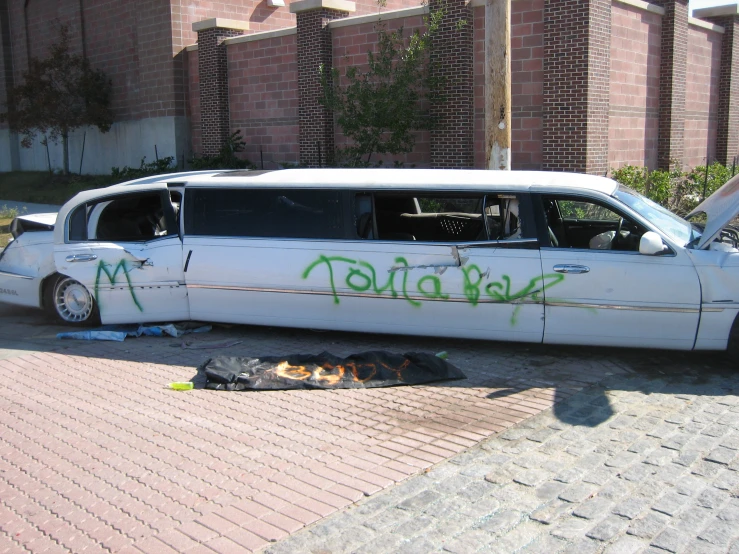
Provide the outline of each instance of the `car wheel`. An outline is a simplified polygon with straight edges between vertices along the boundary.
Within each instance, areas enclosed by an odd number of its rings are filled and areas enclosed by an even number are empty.
[[[49,312],[57,319],[65,324],[78,325],[93,325],[99,323],[99,316],[97,306],[92,296],[85,286],[70,277],[61,275],[52,280],[47,288],[47,292],[45,305]]]
[[[739,361],[739,316],[737,316],[730,332],[726,353],[729,358],[734,361]]]

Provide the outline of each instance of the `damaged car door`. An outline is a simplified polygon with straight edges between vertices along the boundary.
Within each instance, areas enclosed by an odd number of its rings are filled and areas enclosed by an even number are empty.
[[[166,184],[145,186],[129,193],[91,199],[68,210],[65,219],[63,242],[58,235],[54,248],[54,260],[59,274],[50,295],[58,316],[69,323],[82,322],[89,308],[85,303],[87,297],[91,297],[103,323],[131,323],[189,319],[189,310],[182,268],[182,246],[175,213]]]

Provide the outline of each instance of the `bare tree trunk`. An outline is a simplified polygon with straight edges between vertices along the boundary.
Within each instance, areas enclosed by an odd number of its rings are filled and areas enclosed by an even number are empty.
[[[511,0],[486,0],[485,12],[485,109],[486,167],[492,170],[511,170],[511,52],[510,29]]]
[[[63,171],[64,175],[70,175],[69,166],[69,153],[68,136],[68,132],[63,132],[61,135],[62,139],[63,149]]]

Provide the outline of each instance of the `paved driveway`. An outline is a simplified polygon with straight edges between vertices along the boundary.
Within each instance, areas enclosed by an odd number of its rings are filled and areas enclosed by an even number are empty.
[[[267,554],[327,553],[378,554],[514,554],[739,554],[739,377],[734,368],[695,363],[657,366],[632,373],[616,374],[558,404],[556,410],[547,410],[397,486],[372,496],[267,548]]]
[[[241,341],[233,347],[205,349],[183,348],[182,340],[159,338],[128,339],[125,343],[58,341],[54,337],[57,330],[35,312],[2,308],[0,355],[0,552],[140,552],[234,552],[259,550],[353,504],[367,496],[375,495],[553,407],[553,417],[559,417],[557,406],[577,392],[608,377],[634,373],[721,365],[712,357],[654,352],[541,347],[484,342],[334,333],[238,326],[195,337],[193,346],[206,346],[214,341]],[[214,355],[269,355],[329,351],[338,355],[377,349],[399,352],[444,350],[469,379],[435,385],[368,390],[255,392],[170,391],[165,384],[194,378],[198,366]],[[606,402],[593,427],[611,418]]]

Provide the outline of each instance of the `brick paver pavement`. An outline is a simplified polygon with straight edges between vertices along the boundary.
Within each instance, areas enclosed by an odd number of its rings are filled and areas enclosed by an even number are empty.
[[[657,353],[512,345],[494,343],[240,327],[201,336],[194,340],[237,339],[243,342],[231,348],[212,351],[183,349],[176,339],[141,338],[119,343],[60,342],[39,335],[37,351],[0,360],[0,545],[0,552],[225,552],[256,551],[428,469],[545,410],[609,375],[622,375],[645,365],[699,363],[699,358]],[[253,392],[171,391],[164,384],[193,378],[197,366],[215,354],[254,356],[329,351],[340,356],[375,348],[399,352],[448,350],[451,360],[467,374],[468,380],[424,386],[366,390]],[[9,336],[23,332],[6,326]]]
[[[266,554],[311,553],[430,554],[440,552],[458,554],[495,553],[716,554],[739,554],[739,377],[732,366],[712,363],[709,368],[697,361],[690,367],[657,366],[665,371],[614,375],[546,411],[389,490],[362,501],[268,548]]]

